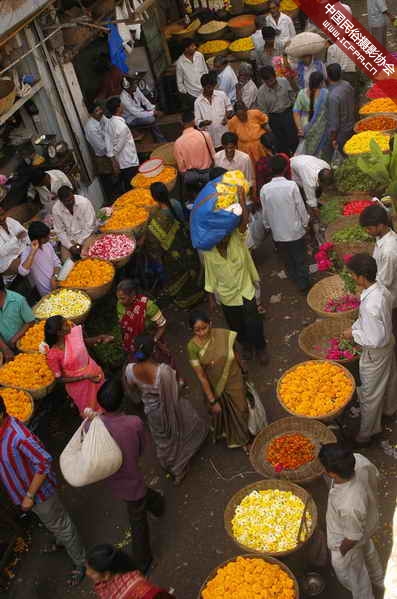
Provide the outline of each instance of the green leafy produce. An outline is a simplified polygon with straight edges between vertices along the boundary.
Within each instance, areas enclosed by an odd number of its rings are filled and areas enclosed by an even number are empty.
[[[324,202],[320,209],[320,218],[323,223],[328,225],[332,223],[342,216],[343,205],[345,198],[338,196],[336,197],[332,197]],[[321,198],[322,203],[324,198]]]
[[[358,241],[366,242],[372,239],[359,224],[344,228],[340,230],[333,234],[332,238],[335,243],[352,242],[360,242]]]
[[[384,154],[377,143],[371,138],[370,147],[371,152],[359,157],[357,161],[357,164],[360,170],[365,174],[376,180],[384,180],[387,185],[390,180],[389,170],[388,170],[390,159],[389,154]]]
[[[364,176],[362,171],[358,166],[358,158],[351,156],[344,160],[342,164],[335,170],[335,176],[336,186],[339,193],[347,193],[355,191],[360,191],[381,193],[380,189],[384,189],[387,184],[387,181],[379,179],[375,179],[368,175]]]
[[[88,319],[85,324],[85,329],[88,336],[93,336],[104,333],[109,334],[114,336],[114,341],[106,344],[99,344],[90,348],[94,358],[102,367],[106,371],[111,371],[121,367],[126,358],[126,355],[122,348],[120,327],[117,319],[116,308],[116,299],[115,294],[109,294],[94,304],[93,308]]]

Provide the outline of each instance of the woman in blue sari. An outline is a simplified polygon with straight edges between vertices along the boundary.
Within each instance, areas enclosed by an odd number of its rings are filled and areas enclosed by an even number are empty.
[[[328,106],[328,91],[324,86],[324,78],[322,73],[318,72],[314,72],[310,75],[309,82],[309,87],[304,89],[300,90],[296,99],[293,110],[293,116],[297,128],[300,141],[297,152],[299,154],[307,154],[322,158],[326,156],[328,147],[327,140]]]

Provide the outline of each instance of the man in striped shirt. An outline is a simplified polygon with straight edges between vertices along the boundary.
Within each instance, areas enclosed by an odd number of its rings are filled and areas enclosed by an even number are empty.
[[[0,394],[0,478],[12,502],[20,507],[22,511],[33,511],[49,531],[55,536],[56,544],[51,549],[56,550],[57,547],[64,547],[75,565],[70,580],[71,585],[79,584],[85,575],[85,552],[74,524],[60,501],[56,489],[56,478],[51,466],[52,458],[45,450],[38,438],[33,435],[21,422],[7,414],[4,401]]]

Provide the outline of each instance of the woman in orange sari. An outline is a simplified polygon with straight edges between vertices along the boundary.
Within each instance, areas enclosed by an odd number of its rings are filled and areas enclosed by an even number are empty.
[[[83,417],[85,408],[90,408],[96,411],[102,411],[97,402],[97,394],[104,381],[104,374],[100,366],[89,355],[86,345],[93,345],[112,341],[113,337],[109,335],[101,335],[91,338],[84,338],[82,325],[73,325],[61,316],[53,316],[47,319],[45,326],[45,343],[42,348],[46,355],[48,364],[58,381],[63,382],[67,392],[78,408],[81,416]]]
[[[249,155],[253,163],[254,168],[257,161],[261,158],[266,155],[266,151],[260,140],[264,132],[268,132],[267,124],[268,120],[268,116],[258,109],[253,109],[247,110],[246,106],[242,103],[236,102],[234,109],[236,114],[228,122],[228,128],[238,136],[238,149],[243,152]]]

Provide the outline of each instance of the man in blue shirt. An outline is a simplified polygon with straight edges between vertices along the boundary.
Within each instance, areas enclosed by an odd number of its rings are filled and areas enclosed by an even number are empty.
[[[6,289],[2,277],[0,277],[0,351],[3,352],[5,360],[8,361],[12,359],[14,355],[14,349],[17,342],[31,325],[35,321],[35,317],[25,298],[21,295],[15,292]]]

